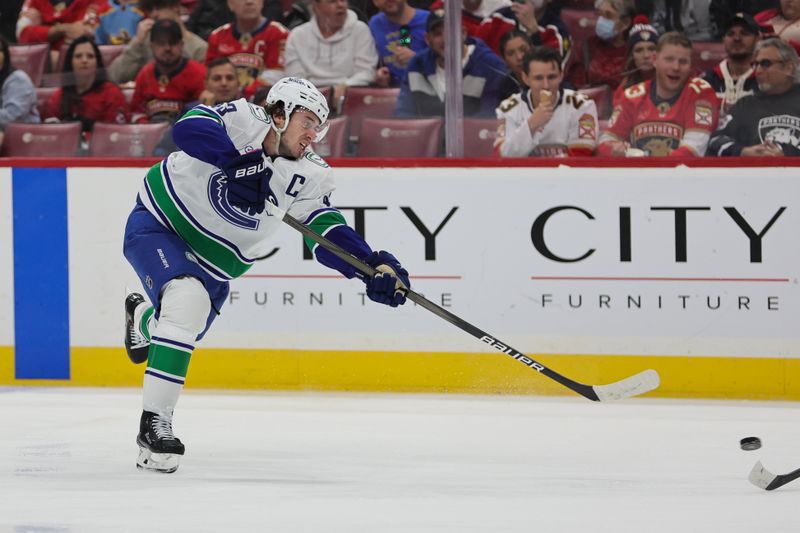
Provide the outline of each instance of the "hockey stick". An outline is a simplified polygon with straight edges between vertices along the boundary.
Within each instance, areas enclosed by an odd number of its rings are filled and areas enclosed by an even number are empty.
[[[749,481],[756,486],[767,491],[772,491],[796,479],[800,478],[800,468],[786,474],[778,475],[773,474],[764,467],[759,460],[754,466],[749,475]]]
[[[592,401],[606,401],[623,399],[645,393],[658,387],[660,382],[659,374],[654,370],[647,370],[611,384],[593,386],[580,383],[568,378],[525,355],[515,349],[427,299],[420,294],[410,289],[405,289],[407,298],[495,349],[509,356],[530,368],[539,372],[577,393]],[[352,255],[342,248],[309,228],[278,207],[268,202],[270,213],[355,268],[363,275],[373,277],[378,271]]]

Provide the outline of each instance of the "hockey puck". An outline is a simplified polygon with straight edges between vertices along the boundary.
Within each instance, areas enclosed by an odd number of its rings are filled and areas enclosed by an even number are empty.
[[[757,437],[745,437],[740,440],[740,445],[741,449],[747,451],[751,451],[759,449],[762,445],[761,440]]]

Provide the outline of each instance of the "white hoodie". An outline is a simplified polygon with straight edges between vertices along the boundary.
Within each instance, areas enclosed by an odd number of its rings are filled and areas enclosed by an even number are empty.
[[[343,83],[349,86],[367,85],[374,81],[378,57],[375,44],[368,26],[359,20],[353,10],[348,10],[346,22],[340,30],[326,39],[321,34],[316,17],[292,30],[287,40],[285,58],[286,74],[306,78],[317,86],[335,85]]]

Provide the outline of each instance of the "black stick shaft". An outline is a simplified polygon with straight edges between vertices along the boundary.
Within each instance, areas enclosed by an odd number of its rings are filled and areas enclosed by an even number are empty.
[[[407,298],[495,349],[509,356],[530,368],[537,371],[573,391],[593,401],[600,401],[592,387],[572,380],[536,361],[452,313],[432,302],[413,290],[407,289]],[[272,206],[272,212],[283,220],[287,224],[352,266],[365,276],[373,277],[377,271],[336,244],[315,232],[291,216]]]

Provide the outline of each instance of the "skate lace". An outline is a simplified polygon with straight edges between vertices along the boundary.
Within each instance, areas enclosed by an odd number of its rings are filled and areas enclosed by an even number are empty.
[[[128,332],[131,348],[134,349],[142,347],[149,345],[149,341],[142,335],[137,331],[135,327],[131,327]]]
[[[153,418],[151,425],[153,430],[158,438],[170,440],[177,440],[172,431],[171,421],[165,418],[164,418],[158,416]]]

